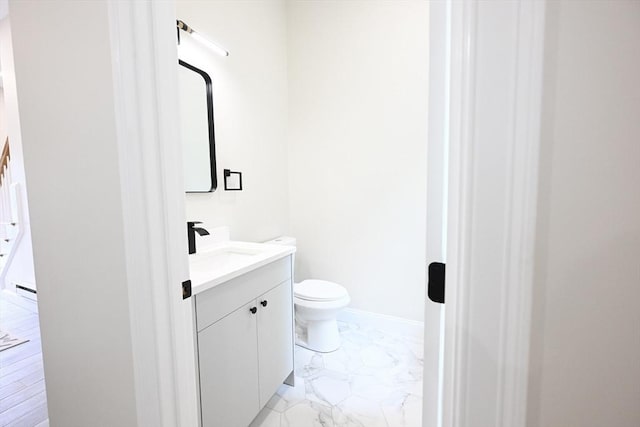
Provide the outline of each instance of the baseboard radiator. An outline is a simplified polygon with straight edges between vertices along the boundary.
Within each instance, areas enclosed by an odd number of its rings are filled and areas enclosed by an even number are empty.
[[[15,287],[16,294],[25,298],[37,301],[37,292],[34,285],[23,283],[14,283]]]

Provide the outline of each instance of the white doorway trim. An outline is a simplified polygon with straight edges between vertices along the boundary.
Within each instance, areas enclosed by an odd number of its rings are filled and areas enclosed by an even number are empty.
[[[534,250],[542,76],[545,1],[520,0],[511,2],[498,1],[447,1],[449,34],[432,33],[432,44],[445,40],[448,45],[449,99],[442,104],[448,111],[445,125],[449,135],[448,211],[445,328],[442,395],[442,425],[446,427],[488,426],[507,427],[524,426],[526,417],[533,257]]]
[[[160,2],[108,2],[118,134],[119,157],[127,254],[127,262],[136,400],[139,426],[198,426],[195,361],[188,357],[194,353],[183,350],[191,344],[188,333],[191,329],[188,307],[192,300],[182,300],[181,282],[189,278],[185,230],[186,226],[182,167],[180,147],[178,141],[177,56],[175,26],[175,5],[173,1]]]
[[[196,375],[180,353],[185,328],[180,283],[186,279],[187,260],[181,154],[177,139],[177,59],[174,2],[87,2],[75,5],[60,1],[38,3],[11,1],[10,14],[25,164],[32,217],[36,274],[39,280],[39,308],[42,330],[43,357],[52,425],[125,425],[171,427],[197,425],[195,388],[184,385]],[[61,16],[72,20],[74,25],[59,25]],[[0,6],[6,11],[6,0]]]

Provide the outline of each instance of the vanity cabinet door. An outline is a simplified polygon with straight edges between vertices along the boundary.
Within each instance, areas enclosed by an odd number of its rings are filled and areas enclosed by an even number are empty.
[[[247,427],[261,407],[258,394],[259,386],[258,380],[257,316],[256,300],[240,308],[198,333],[202,427]]]
[[[275,288],[267,292],[258,298],[258,334],[260,406],[264,406],[283,382],[293,370],[293,307],[291,287],[291,281],[288,280]]]

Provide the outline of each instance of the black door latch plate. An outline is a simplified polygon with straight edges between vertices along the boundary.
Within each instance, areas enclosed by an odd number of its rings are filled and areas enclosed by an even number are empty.
[[[182,289],[183,299],[186,299],[192,296],[192,285],[190,280],[185,280],[187,281],[182,282]]]
[[[445,263],[434,262],[428,265],[428,296],[431,301],[438,303],[445,303]]]

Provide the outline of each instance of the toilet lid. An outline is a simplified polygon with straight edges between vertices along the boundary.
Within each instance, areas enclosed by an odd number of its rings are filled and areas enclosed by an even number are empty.
[[[332,282],[317,280],[305,280],[302,282],[294,285],[294,293],[295,297],[305,300],[312,301],[334,301],[342,298],[348,296],[347,290],[342,286]]]

